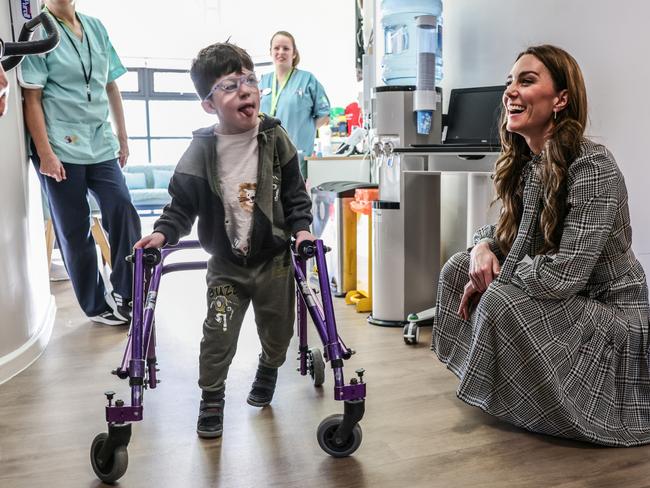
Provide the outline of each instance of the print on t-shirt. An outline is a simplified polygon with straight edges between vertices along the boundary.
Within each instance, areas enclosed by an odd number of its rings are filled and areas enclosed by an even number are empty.
[[[253,212],[253,209],[255,198],[257,183],[239,183],[239,201],[241,208],[251,213]]]

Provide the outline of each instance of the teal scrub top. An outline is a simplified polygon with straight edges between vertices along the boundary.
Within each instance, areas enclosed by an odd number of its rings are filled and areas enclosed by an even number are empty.
[[[79,40],[71,30],[54,19],[60,33],[60,45],[47,55],[26,56],[21,66],[23,86],[28,89],[30,85],[42,88],[42,103],[49,142],[55,154],[62,162],[78,164],[93,164],[117,158],[119,145],[109,122],[109,102],[105,85],[127,72],[110,42],[106,29],[98,19],[77,13],[84,30],[83,42]],[[90,59],[87,44],[89,40],[92,57],[92,72],[89,85],[91,102],[89,100],[80,55],[88,75],[90,68]],[[75,43],[78,55],[71,43]],[[67,37],[62,29],[67,31]]]
[[[330,103],[323,87],[318,81],[314,75],[309,72],[294,68],[292,74],[278,98],[276,114],[274,116],[280,120],[297,149],[302,151],[304,157],[312,155],[316,131],[315,123],[318,118],[329,115]],[[262,76],[259,87],[261,96],[260,111],[270,115],[272,97],[272,83],[275,75],[273,71]]]

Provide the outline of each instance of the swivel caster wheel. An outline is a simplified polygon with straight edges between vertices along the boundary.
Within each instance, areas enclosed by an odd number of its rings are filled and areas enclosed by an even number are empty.
[[[335,433],[343,419],[343,414],[334,414],[325,418],[319,425],[317,432],[317,437],[320,447],[328,454],[336,458],[347,457],[356,451],[360,446],[362,439],[362,431],[360,425],[356,424],[347,440],[337,444],[335,437]]]
[[[403,337],[405,344],[409,345],[413,345],[417,344],[419,340],[419,336],[420,332],[418,324],[414,322],[410,322],[404,326],[403,331]]]
[[[318,387],[322,386],[325,380],[325,363],[321,351],[317,348],[313,348],[308,351],[307,358],[307,367],[314,386]]]
[[[113,484],[126,473],[128,465],[128,455],[126,446],[120,446],[115,449],[108,462],[101,466],[98,457],[101,450],[108,437],[108,433],[100,433],[94,439],[91,446],[90,453],[91,464],[94,471],[98,478],[103,482],[109,484]]]

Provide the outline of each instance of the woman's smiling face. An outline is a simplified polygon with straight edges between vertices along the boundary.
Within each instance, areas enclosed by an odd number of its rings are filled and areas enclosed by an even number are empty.
[[[283,66],[287,68],[291,68],[295,57],[295,51],[292,40],[286,36],[279,34],[272,39],[271,46],[271,55],[276,66],[279,65]]]
[[[507,112],[507,130],[523,136],[531,149],[536,153],[541,151],[545,139],[553,125],[553,113],[566,104],[566,90],[556,90],[551,74],[544,64],[534,55],[526,54],[516,61],[506,81],[506,89],[503,96],[503,103]]]

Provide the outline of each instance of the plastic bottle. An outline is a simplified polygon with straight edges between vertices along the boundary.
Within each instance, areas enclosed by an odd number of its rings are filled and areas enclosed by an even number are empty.
[[[415,22],[415,17],[422,15],[433,15],[437,18],[436,35],[436,66],[435,73],[436,83],[440,82],[443,76],[442,55],[442,0],[381,0],[381,24],[384,40],[384,54],[382,60],[382,79],[386,85],[416,85],[416,64],[417,38]]]
[[[362,125],[361,114],[361,110],[357,102],[352,102],[346,106],[345,111],[345,115],[347,123],[347,136],[351,135],[353,128],[357,127]]]
[[[331,143],[332,132],[330,126],[326,124],[318,129],[321,151],[323,156],[328,156],[332,154],[332,141]]]

